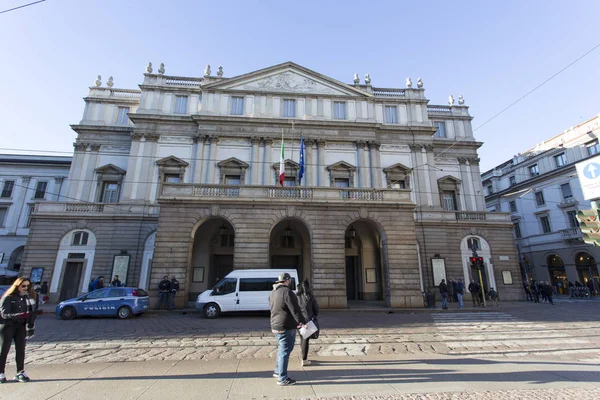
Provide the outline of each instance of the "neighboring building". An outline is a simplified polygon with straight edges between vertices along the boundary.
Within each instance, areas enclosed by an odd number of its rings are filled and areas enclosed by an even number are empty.
[[[6,284],[19,274],[26,241],[29,231],[32,211],[36,202],[53,202],[65,200],[61,197],[65,194],[64,181],[68,175],[72,157],[17,155],[0,154],[0,284]],[[51,271],[47,271],[43,278],[50,277]]]
[[[117,271],[126,284],[148,288],[153,298],[162,275],[174,276],[182,283],[176,301],[183,306],[235,268],[296,268],[301,279],[309,279],[323,308],[341,308],[353,301],[379,301],[393,307],[423,307],[422,291],[438,285],[441,277],[470,279],[474,274],[467,261],[475,245],[487,263],[483,275],[486,287],[496,286],[504,299],[517,299],[523,295],[509,214],[486,213],[476,149],[481,145],[472,135],[471,118],[462,98],[448,106],[429,106],[421,82],[404,88],[376,88],[367,76],[365,84],[346,84],[289,62],[235,77],[223,78],[221,68],[215,77],[208,67],[203,78],[166,76],[162,65],[157,75],[149,65],[139,91],[102,86],[99,79],[86,98],[83,120],[72,127],[77,133],[66,202],[40,204],[34,213],[32,228],[25,254],[25,275],[33,265],[53,271],[50,288],[52,299],[62,299],[86,291],[89,280],[99,275],[110,276]],[[285,146],[284,187],[278,186],[283,134]],[[247,291],[269,289],[267,282],[245,282]],[[299,159],[300,135],[305,143],[304,166]],[[250,299],[239,299],[240,311]]]
[[[600,115],[573,127],[502,164],[482,174],[486,195],[487,211],[510,212],[514,227],[514,235],[521,257],[523,271],[529,279],[549,281],[563,294],[568,281],[584,283],[591,277],[598,278],[599,271],[596,260],[600,260],[600,250],[583,242],[576,215],[578,210],[591,209],[590,201],[584,200],[577,174],[575,164],[585,159],[599,155]]]

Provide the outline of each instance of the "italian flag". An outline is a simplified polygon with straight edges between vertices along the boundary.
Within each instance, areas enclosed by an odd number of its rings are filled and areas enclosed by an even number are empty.
[[[284,147],[284,143],[283,128],[282,131],[282,135],[281,152],[280,159],[279,178],[279,182],[281,186],[283,186],[285,169],[285,164]]]

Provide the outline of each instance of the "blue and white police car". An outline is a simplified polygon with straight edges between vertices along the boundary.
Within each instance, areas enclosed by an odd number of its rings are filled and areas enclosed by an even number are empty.
[[[77,298],[66,300],[58,304],[56,308],[56,315],[63,319],[68,320],[81,316],[116,316],[121,319],[126,319],[134,315],[140,315],[149,309],[149,300],[147,292],[141,288],[121,287],[110,287],[92,291]]]

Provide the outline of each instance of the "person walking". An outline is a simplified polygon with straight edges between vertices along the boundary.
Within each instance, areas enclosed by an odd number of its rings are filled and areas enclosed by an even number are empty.
[[[159,299],[157,307],[157,310],[160,310],[164,304],[165,309],[169,309],[169,298],[171,287],[171,283],[166,274],[161,281],[158,286],[159,295]]]
[[[5,292],[0,301],[0,383],[6,383],[5,366],[12,342],[14,341],[15,345],[16,371],[17,373],[14,379],[21,382],[29,382],[30,380],[24,369],[26,339],[33,337],[34,331],[34,324],[37,312],[38,302],[30,280],[22,277],[15,280],[9,289]]]
[[[175,277],[171,278],[171,283],[169,297],[169,309],[171,312],[174,308],[174,301],[176,294],[179,289],[179,283]]]
[[[459,278],[456,282],[456,290],[455,294],[456,294],[460,309],[464,308],[463,298],[464,292],[464,284],[461,278]]]
[[[553,305],[553,288],[550,284],[546,283],[544,283],[542,288],[542,292],[545,297],[550,304]]]
[[[452,303],[456,300],[454,300],[455,296],[455,289],[456,285],[454,280],[450,280],[447,284],[447,301],[451,303]]]
[[[447,284],[445,283],[445,279],[442,279],[439,285],[439,290],[441,294],[442,300],[442,309],[445,310],[447,309],[447,299],[448,293]]]
[[[277,378],[277,385],[284,386],[294,385],[296,381],[288,376],[288,370],[289,358],[294,348],[296,332],[296,328],[307,323],[295,294],[289,287],[292,278],[289,273],[282,273],[278,278],[269,297],[270,311],[270,326],[278,342],[278,352],[273,376]]]
[[[471,281],[468,287],[468,289],[471,294],[473,305],[474,306],[479,306],[480,304],[480,286],[473,280],[475,279],[471,279]]]
[[[111,286],[114,287],[120,287],[122,285],[118,275],[115,275],[112,282],[111,281]]]
[[[495,306],[498,307],[499,305],[499,298],[498,293],[493,289],[495,288],[491,287],[488,293],[489,298],[493,301]]]
[[[46,281],[44,281],[41,286],[40,295],[41,293],[41,304],[45,304],[49,299],[48,295],[49,291],[48,282]]]
[[[535,303],[540,303],[538,286],[535,281],[536,280],[532,280],[531,282],[530,289]]]
[[[524,289],[526,293],[526,298],[528,302],[531,301],[533,302],[534,301],[533,298],[531,291],[530,286],[528,282],[524,282]]]
[[[297,294],[302,313],[306,321],[313,321],[319,329],[318,319],[317,319],[319,312],[319,306],[317,301],[312,294],[308,281],[306,280],[298,286]],[[301,337],[301,358],[300,362],[301,366],[306,366],[311,364],[311,361],[307,359],[309,350],[309,339],[317,339],[319,335],[319,330],[308,338]]]

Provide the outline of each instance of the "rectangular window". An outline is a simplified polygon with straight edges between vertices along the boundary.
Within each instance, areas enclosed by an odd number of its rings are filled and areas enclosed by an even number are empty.
[[[239,291],[249,291],[253,292],[260,291],[269,292],[273,290],[273,286],[277,280],[276,278],[240,278],[240,284]]]
[[[571,189],[569,183],[565,183],[560,186],[563,198],[564,200],[569,199],[573,197]]]
[[[488,185],[487,187],[488,195],[494,194],[493,193],[493,187],[492,185]]]
[[[107,298],[108,297],[125,297],[126,295],[126,289],[120,288],[114,288],[109,290]]]
[[[541,206],[545,205],[545,201],[544,196],[542,191],[540,191],[535,193],[535,197],[536,203],[537,206]]]
[[[334,119],[346,120],[346,103],[344,102],[334,102]]]
[[[448,137],[446,135],[445,122],[443,121],[434,121],[433,124],[437,129],[434,135],[436,137],[440,138],[444,138]]]
[[[397,180],[392,183],[391,183],[390,187],[396,189],[406,189],[406,181],[402,180]]]
[[[291,99],[284,99],[283,104],[283,117],[294,118],[295,118],[296,114],[295,115],[296,108],[296,104],[295,100]]]
[[[4,225],[7,213],[8,213],[8,207],[0,207],[0,227],[4,227]]]
[[[44,199],[47,187],[47,182],[42,182],[44,181],[40,182],[37,182],[36,190],[34,195],[34,199]]]
[[[118,111],[117,122],[118,125],[127,125],[129,121],[128,118],[128,114],[131,108],[127,107],[118,107]]]
[[[540,221],[542,228],[542,232],[545,233],[550,233],[551,231],[550,223],[549,221],[549,217],[547,216],[542,216],[541,218],[540,216]]]
[[[453,211],[457,210],[456,199],[456,195],[454,191],[443,191],[442,194],[442,205],[443,209],[449,211]]]
[[[12,193],[14,186],[15,181],[9,180],[5,181],[4,182],[3,187],[0,198],[10,198],[12,195]]]
[[[565,153],[561,153],[561,154],[554,156],[555,162],[557,167],[561,167],[567,164],[567,160],[566,155]]]
[[[600,150],[599,143],[598,139],[595,140],[587,143],[586,144],[587,151],[589,156],[593,155],[598,154]]]
[[[241,183],[241,177],[238,175],[226,175],[225,178],[225,184],[228,185],[240,185]]]
[[[349,179],[343,178],[337,178],[335,179],[334,180],[334,186],[338,188],[348,188],[350,187],[349,183]]]
[[[30,205],[28,209],[27,219],[25,227],[27,227],[27,228],[31,226],[32,215],[35,210],[35,206],[34,205]]]
[[[297,183],[295,177],[284,177],[283,186],[290,187],[298,186],[295,184]]]
[[[517,212],[516,201],[511,201],[509,202],[510,210],[512,213]]]
[[[516,238],[520,238],[522,237],[520,228],[520,224],[518,223],[514,223],[514,233]]]
[[[188,96],[175,96],[175,111],[173,111],[177,114],[187,114]]]
[[[573,210],[566,212],[569,225],[571,228],[575,228],[579,227],[579,222],[577,219],[577,211]]]
[[[242,97],[232,97],[231,110],[231,114],[234,115],[243,115],[244,105],[244,98]]]
[[[392,124],[397,124],[398,122],[397,106],[385,106],[385,123]]]
[[[515,176],[511,176],[509,179],[509,182],[510,186],[515,186],[517,184],[516,179],[516,177]]]
[[[181,178],[180,175],[176,174],[166,174],[164,177],[164,182],[169,183],[179,183],[181,182]]]
[[[529,172],[532,178],[539,175],[539,168],[537,164],[535,164],[529,167]]]
[[[118,182],[103,182],[101,202],[106,203],[118,203],[118,197],[119,187]]]

